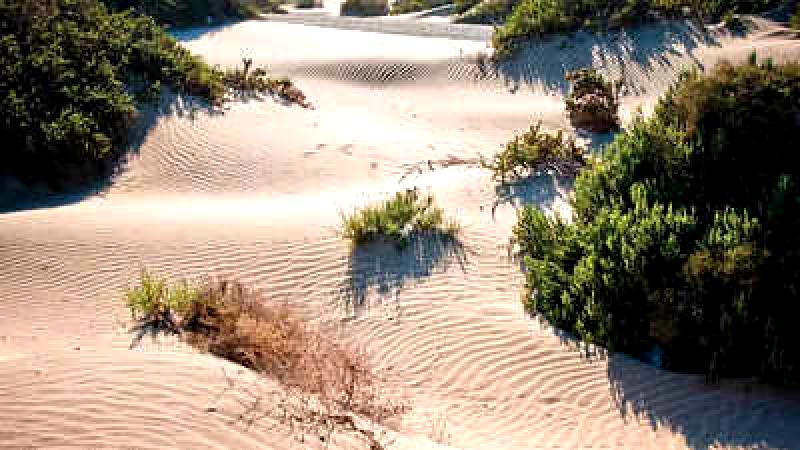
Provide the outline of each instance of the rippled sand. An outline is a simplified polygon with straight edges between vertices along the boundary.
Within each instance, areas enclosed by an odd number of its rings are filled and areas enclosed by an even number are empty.
[[[708,67],[721,58],[742,60],[753,50],[778,60],[800,55],[795,35],[760,19],[746,38],[680,24],[660,25],[621,35],[556,38],[534,46],[496,70],[479,64],[486,45],[481,28],[457,29],[434,21],[421,33],[414,22],[395,21],[390,35],[370,32],[373,23],[317,17],[316,26],[262,20],[179,34],[185,45],[215,63],[234,66],[245,55],[296,81],[316,107],[313,111],[268,101],[233,104],[224,114],[211,116],[172,99],[143,115],[130,160],[102,193],[57,207],[23,210],[0,215],[0,446],[89,446],[273,448],[317,448],[323,443],[293,440],[286,429],[264,421],[245,424],[246,394],[236,387],[254,383],[246,371],[206,355],[197,355],[173,339],[144,339],[131,350],[130,318],[120,296],[142,266],[176,277],[226,273],[264,288],[269,298],[299,306],[308,318],[367,348],[376,366],[413,403],[412,413],[386,430],[394,448],[660,448],[755,447],[800,448],[800,400],[792,393],[774,392],[750,382],[732,382],[709,388],[699,376],[666,373],[623,356],[585,358],[568,342],[524,314],[519,301],[524,280],[506,245],[519,203],[532,202],[553,211],[566,212],[570,182],[547,177],[499,191],[474,159],[494,152],[533,121],[542,120],[547,128],[565,127],[563,72],[590,64],[627,81],[623,112],[628,119],[641,107],[646,112],[684,66]],[[336,232],[340,213],[412,185],[429,191],[464,225],[463,246],[412,245],[402,253],[380,247],[354,253]],[[353,449],[359,441],[342,435],[333,446]]]

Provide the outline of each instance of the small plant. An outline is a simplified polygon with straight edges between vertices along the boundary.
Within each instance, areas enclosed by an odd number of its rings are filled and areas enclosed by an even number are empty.
[[[529,130],[521,135],[515,137],[502,152],[496,154],[491,162],[482,161],[483,166],[493,171],[494,178],[504,183],[510,178],[518,178],[526,173],[535,173],[544,170],[554,170],[560,173],[574,175],[585,165],[584,150],[576,144],[574,138],[565,136],[561,130],[554,134],[546,133],[541,130],[541,122],[531,126]]]
[[[427,10],[433,8],[441,6],[449,2],[447,0],[396,0],[391,7],[390,14],[395,15]]]
[[[380,238],[385,238],[393,241],[400,246],[405,245],[412,234],[427,232],[453,237],[459,233],[459,225],[454,220],[445,220],[443,210],[435,205],[431,195],[421,197],[416,188],[396,193],[394,197],[379,204],[369,206],[356,211],[352,215],[343,215],[343,236],[356,245],[362,244]]]
[[[619,92],[622,86],[622,80],[615,82],[608,81],[593,68],[589,68],[567,73],[566,78],[571,84],[571,91],[566,100],[566,108],[572,123],[577,127],[596,132],[606,132],[619,128],[619,122],[618,112],[619,106]]]
[[[196,298],[198,292],[186,281],[173,285],[169,285],[166,279],[153,275],[146,270],[142,270],[139,280],[139,285],[128,290],[126,294],[127,304],[134,318],[151,324],[162,325],[168,329],[175,329],[177,321],[176,316],[185,312]]]
[[[389,5],[387,0],[345,0],[341,5],[340,10],[340,14],[344,16],[380,16],[387,15],[389,11]]]
[[[285,77],[272,78],[265,68],[257,67],[251,70],[253,61],[248,58],[243,58],[243,68],[229,69],[216,75],[220,78],[225,86],[239,96],[259,94],[273,95],[287,102],[297,104],[305,108],[312,108],[313,106],[307,99],[304,93],[289,79]]]
[[[321,0],[293,0],[293,5],[297,8],[303,9],[318,8],[323,6]]]

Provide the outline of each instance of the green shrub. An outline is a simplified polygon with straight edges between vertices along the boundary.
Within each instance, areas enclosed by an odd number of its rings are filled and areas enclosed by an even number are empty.
[[[198,290],[185,281],[169,286],[167,280],[153,275],[146,270],[142,270],[138,286],[129,289],[126,293],[126,301],[133,317],[146,322],[157,323],[175,323],[176,314],[181,315],[190,309],[192,302],[197,300]]]
[[[397,0],[391,5],[390,14],[395,15],[427,10],[433,8],[446,4],[450,0]]]
[[[562,174],[568,174],[575,175],[579,169],[585,165],[584,150],[576,144],[574,138],[564,136],[560,130],[555,134],[551,134],[541,131],[541,122],[530,127],[529,131],[515,137],[502,152],[496,154],[491,162],[482,161],[483,166],[493,171],[494,179],[499,180],[505,183],[508,179],[518,178],[526,174],[535,173],[544,170],[555,170]]]
[[[800,30],[800,3],[798,3],[797,8],[795,12],[790,18],[789,24],[791,28],[798,30]]]
[[[100,0],[112,10],[117,11],[125,11],[131,9],[139,13],[154,18],[158,23],[181,26],[200,24],[206,24],[208,16],[219,20],[226,18],[252,18],[267,12],[285,12],[280,9],[279,1],[275,0]]]
[[[340,7],[340,14],[344,16],[381,16],[389,14],[389,7],[388,0],[345,0]]]
[[[507,56],[524,40],[541,37],[548,34],[575,31],[581,29],[598,30],[633,25],[647,20],[652,10],[668,16],[681,15],[684,8],[688,9],[696,17],[703,20],[719,20],[727,13],[749,13],[762,11],[779,4],[781,0],[582,0],[515,0],[513,4],[513,10],[502,27],[496,30],[492,38],[492,42],[499,56]]]
[[[8,150],[0,153],[0,175],[13,175],[27,184],[45,183],[50,189],[59,191],[90,181],[108,173],[125,142],[136,113],[136,102],[158,99],[163,88],[202,98],[213,104],[221,103],[230,89],[261,91],[306,105],[304,97],[287,79],[270,79],[262,69],[257,69],[243,84],[235,71],[226,71],[210,66],[181,46],[149,17],[137,17],[129,12],[111,14],[95,0],[57,0],[45,2],[32,2],[25,0],[0,0],[0,107],[0,130]]]
[[[704,371],[712,377],[757,375],[773,383],[800,384],[800,332],[793,321],[800,311],[797,295],[800,284],[800,180],[793,143],[800,128],[800,65],[756,64],[754,57],[748,65],[721,64],[707,75],[688,73],[659,101],[653,119],[638,119],[606,149],[603,160],[580,174],[576,180],[572,221],[548,217],[531,206],[521,212],[513,235],[528,268],[528,308],[586,341],[606,345],[609,349],[641,354],[657,346],[664,352],[664,366],[677,370]]]
[[[567,73],[566,78],[571,83],[571,91],[566,100],[566,107],[570,120],[576,127],[583,128],[596,132],[605,132],[619,128],[618,106],[619,91],[622,85],[621,81],[614,83],[607,80],[593,68],[589,68]]]
[[[379,204],[373,205],[360,209],[349,215],[344,215],[342,219],[343,236],[356,245],[363,244],[379,238],[383,238],[394,241],[398,245],[404,245],[414,233],[436,233],[451,237],[455,236],[459,231],[457,223],[451,220],[445,220],[443,210],[435,205],[432,196],[420,197],[418,190],[414,189],[396,193],[394,197]]]
[[[472,6],[463,12],[455,21],[462,23],[491,24],[503,23],[511,13],[517,1],[515,0],[485,0]]]

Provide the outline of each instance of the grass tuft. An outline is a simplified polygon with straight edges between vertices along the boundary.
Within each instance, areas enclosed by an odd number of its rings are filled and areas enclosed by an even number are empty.
[[[528,131],[515,137],[512,141],[508,143],[503,151],[495,155],[492,161],[481,161],[484,167],[492,170],[494,178],[504,183],[510,179],[515,179],[528,174],[540,172],[544,170],[554,170],[562,174],[575,175],[586,163],[584,149],[577,145],[574,138],[565,136],[561,130],[554,134],[543,132],[541,122],[531,126]]]
[[[363,244],[376,239],[381,238],[393,241],[400,246],[405,245],[413,233],[433,233],[454,238],[459,233],[460,228],[457,222],[451,219],[445,219],[443,210],[435,205],[433,197],[429,195],[422,197],[416,188],[404,191],[396,193],[394,197],[381,203],[362,208],[349,215],[343,215],[342,222],[343,236],[356,245]]]

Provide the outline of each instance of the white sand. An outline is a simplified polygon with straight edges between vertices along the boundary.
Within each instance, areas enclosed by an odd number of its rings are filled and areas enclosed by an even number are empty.
[[[570,183],[543,179],[514,188],[491,215],[498,196],[487,172],[470,165],[406,172],[423,161],[491,154],[537,118],[550,128],[566,126],[562,100],[564,70],[592,64],[614,75],[624,74],[632,95],[623,100],[626,118],[641,105],[647,110],[685,64],[709,66],[719,58],[745,59],[752,49],[779,59],[800,55],[800,46],[794,36],[763,20],[747,38],[701,32],[684,25],[656,26],[621,36],[558,38],[535,46],[496,73],[483,74],[471,56],[485,48],[484,41],[413,36],[413,23],[401,21],[405,34],[385,34],[269,22],[248,22],[188,38],[186,45],[216,64],[236,64],[243,55],[293,77],[317,108],[311,111],[264,101],[234,105],[221,117],[181,112],[143,120],[134,156],[105,192],[70,205],[0,214],[0,446],[115,446],[206,448],[308,448],[322,445],[290,439],[287,429],[261,420],[248,427],[238,419],[247,396],[229,385],[249,383],[248,372],[209,356],[197,355],[173,339],[145,339],[132,351],[129,315],[120,296],[142,266],[176,277],[227,273],[264,288],[270,298],[299,305],[311,320],[339,331],[343,338],[365,345],[375,364],[412,403],[414,410],[391,430],[395,448],[421,448],[443,444],[458,448],[660,448],[755,447],[800,448],[800,398],[744,382],[709,388],[700,377],[667,373],[622,356],[588,360],[523,313],[519,298],[524,279],[506,251],[516,204],[526,201],[565,212]],[[354,252],[335,234],[340,212],[412,185],[434,192],[442,205],[464,225],[463,249],[414,247],[402,253],[384,250]],[[344,435],[333,446],[351,448],[359,443]]]

